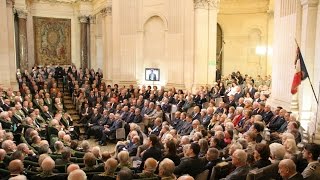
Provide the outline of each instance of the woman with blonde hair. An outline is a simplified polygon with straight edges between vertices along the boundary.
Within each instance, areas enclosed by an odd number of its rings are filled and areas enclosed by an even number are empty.
[[[286,151],[285,158],[290,159],[295,159],[295,157],[297,154],[298,149],[296,145],[296,143],[294,139],[288,139],[284,142],[283,146],[284,145]]]

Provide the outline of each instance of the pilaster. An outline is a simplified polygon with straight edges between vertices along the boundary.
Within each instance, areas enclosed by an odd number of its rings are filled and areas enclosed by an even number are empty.
[[[103,40],[104,54],[103,65],[104,79],[108,82],[106,83],[110,84],[112,83],[113,59],[113,47],[112,45],[113,39],[112,33],[113,34],[112,28],[113,30],[112,15],[112,8],[111,4],[100,11],[103,17]]]
[[[216,39],[217,19],[218,7],[220,0],[194,0],[195,16],[195,22],[194,26],[195,30],[195,44],[194,49],[195,47],[194,72],[194,80],[193,89],[198,87],[201,85],[211,84],[215,81],[216,63]]]
[[[18,30],[19,48],[19,60],[20,66],[21,71],[23,71],[30,68],[30,66],[28,60],[28,53],[27,40],[28,42],[27,33],[27,25],[26,27],[28,13],[27,11],[19,9],[16,10],[16,11],[18,15]]]
[[[316,27],[318,6],[319,0],[301,0],[302,10],[301,33],[301,52],[304,58],[305,63],[313,86],[317,86],[317,83],[314,82],[314,78],[315,52]],[[311,111],[317,105],[310,85],[308,79],[302,83],[299,92],[300,117],[301,124],[307,126],[309,125],[309,131],[311,134],[316,130],[311,126],[310,125],[314,123],[312,122],[315,118],[315,112]]]
[[[84,16],[79,16],[80,26],[80,48],[81,68],[84,69],[85,69],[89,67],[88,56],[88,30],[88,23],[89,21],[88,16],[82,15]]]

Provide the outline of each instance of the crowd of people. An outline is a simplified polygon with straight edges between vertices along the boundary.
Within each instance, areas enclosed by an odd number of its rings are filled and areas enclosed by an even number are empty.
[[[74,66],[62,67],[34,67],[31,72],[17,70],[17,80],[19,84],[19,91],[0,88],[0,121],[1,125],[0,138],[0,179],[57,179],[80,180],[118,179],[122,180],[137,179],[160,179],[164,180],[213,179],[239,180],[248,178],[261,170],[263,179],[318,179],[320,171],[319,157],[320,145],[308,142],[301,150],[296,147],[301,141],[300,123],[293,114],[281,107],[272,108],[267,103],[271,81],[270,77],[254,79],[239,72],[234,73],[215,82],[212,87],[200,87],[194,93],[173,88],[167,89],[154,86],[129,87],[104,84],[101,70],[78,69]],[[64,106],[63,95],[70,94],[80,116],[80,121],[74,122]],[[101,152],[100,147],[110,143],[115,145],[114,152]],[[86,139],[96,139],[100,145],[92,147]],[[118,129],[124,130],[125,138],[118,139]],[[85,130],[85,136],[81,135],[79,128]],[[269,170],[264,172],[265,167]]]

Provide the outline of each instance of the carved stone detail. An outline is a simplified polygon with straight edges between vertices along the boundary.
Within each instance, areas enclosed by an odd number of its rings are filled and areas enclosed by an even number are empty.
[[[82,15],[84,16],[79,16],[79,19],[80,23],[88,23],[88,16],[86,16]]]
[[[100,12],[101,14],[105,16],[112,16],[112,6],[107,6],[109,7],[103,8]]]
[[[194,8],[197,9],[218,9],[220,1],[221,0],[194,0]]]
[[[24,10],[22,10],[16,9],[16,11],[18,15],[19,19],[20,18],[26,19],[28,15],[28,12]]]

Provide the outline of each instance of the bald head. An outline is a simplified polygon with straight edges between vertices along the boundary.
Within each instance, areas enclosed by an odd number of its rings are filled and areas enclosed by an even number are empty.
[[[153,158],[148,158],[145,162],[144,166],[144,170],[150,172],[155,172],[155,171],[157,167],[157,161]]]
[[[192,176],[188,175],[182,175],[184,176],[180,176],[177,180],[194,180],[194,178]]]
[[[42,161],[41,166],[42,170],[45,172],[49,172],[53,170],[55,166],[55,163],[51,157],[47,157]]]
[[[118,165],[118,161],[117,160],[113,158],[109,158],[106,162],[104,167],[106,172],[109,173],[114,173],[116,170]]]
[[[289,159],[283,159],[285,160],[281,160],[279,164],[279,173],[282,177],[283,179],[287,179],[295,174],[296,174],[296,166],[293,160]]]
[[[15,159],[17,160],[13,160],[9,163],[8,170],[9,170],[11,174],[18,174],[22,173],[24,168],[23,164],[21,160]]]
[[[173,175],[174,169],[175,169],[175,165],[173,161],[167,158],[163,159],[165,160],[162,160],[159,166],[159,176],[161,177],[165,177]]]
[[[4,159],[6,155],[6,151],[4,149],[0,149],[0,161],[4,161],[2,160]]]
[[[68,179],[69,180],[87,180],[87,177],[84,171],[80,169],[77,169],[73,171],[69,174]]]
[[[69,174],[73,171],[81,168],[79,166],[78,164],[70,164],[67,169],[67,173]]]

